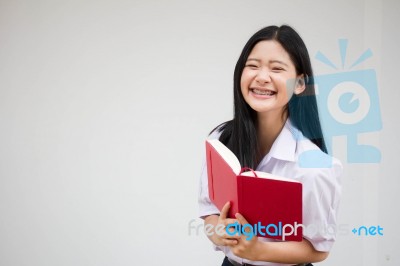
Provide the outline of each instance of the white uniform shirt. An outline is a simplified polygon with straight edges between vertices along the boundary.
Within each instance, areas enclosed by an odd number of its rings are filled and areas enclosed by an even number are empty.
[[[306,227],[303,230],[303,237],[312,243],[314,248],[319,251],[329,251],[334,243],[336,236],[335,230],[337,221],[336,217],[338,208],[341,190],[339,178],[342,172],[342,165],[338,160],[324,153],[313,143],[304,137],[300,131],[292,125],[288,118],[282,130],[273,144],[269,152],[261,161],[255,170],[267,172],[276,175],[294,179],[300,181],[303,187],[303,224]],[[204,217],[213,214],[218,214],[220,213],[216,206],[211,202],[208,193],[208,183],[206,163],[204,159],[200,182],[199,205],[199,216]],[[230,251],[229,247],[223,246],[215,246],[215,249],[223,251],[227,257],[241,263],[248,263],[256,265],[280,266],[294,264],[284,264],[255,261],[251,261],[237,257]],[[219,138],[220,132],[214,131],[208,138],[213,139]],[[259,237],[259,241],[278,241],[272,239]],[[312,154],[309,160],[304,160],[307,151],[310,155],[310,150]],[[317,165],[325,165],[322,167]]]

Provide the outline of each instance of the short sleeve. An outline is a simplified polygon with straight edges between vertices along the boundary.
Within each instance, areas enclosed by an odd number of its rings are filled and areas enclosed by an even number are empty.
[[[341,192],[340,177],[342,173],[342,165],[337,159],[333,158],[332,166],[328,168],[311,168],[307,170],[302,179],[303,187],[303,235],[313,246],[316,250],[326,252],[330,251],[336,238],[337,222],[337,214],[339,206],[340,196]]]

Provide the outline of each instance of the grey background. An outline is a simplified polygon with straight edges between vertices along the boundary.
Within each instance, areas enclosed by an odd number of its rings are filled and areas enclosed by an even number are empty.
[[[223,255],[213,251],[210,243],[202,233],[189,232],[189,223],[200,225],[197,215],[197,192],[205,138],[211,128],[232,117],[232,81],[234,65],[245,42],[257,30],[267,25],[287,23],[296,28],[306,42],[317,74],[333,73],[331,69],[313,58],[319,50],[339,65],[340,59],[337,39],[349,38],[348,61],[354,60],[369,47],[375,55],[356,69],[376,69],[380,96],[383,130],[361,135],[359,141],[376,145],[383,152],[380,164],[346,164],[346,137],[334,138],[334,155],[343,161],[345,168],[340,220],[346,230],[340,234],[329,259],[319,265],[399,265],[400,261],[397,250],[399,215],[396,197],[399,185],[398,162],[399,143],[398,108],[399,91],[397,87],[400,37],[398,32],[400,4],[397,0],[297,1],[210,1],[126,1],[122,0],[108,1],[55,1],[1,0],[0,5],[0,265],[187,265],[219,265]],[[384,236],[355,236],[349,231],[355,226],[380,224],[384,229]]]

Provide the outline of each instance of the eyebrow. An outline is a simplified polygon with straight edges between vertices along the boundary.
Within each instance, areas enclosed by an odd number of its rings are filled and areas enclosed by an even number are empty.
[[[249,58],[245,61],[255,61],[259,62],[262,60],[253,58]]]
[[[277,63],[287,66],[289,65],[283,62],[284,61],[276,60],[270,60],[269,63]],[[245,61],[247,62],[248,61],[254,61],[261,62],[261,60],[259,59],[253,58],[249,58]]]

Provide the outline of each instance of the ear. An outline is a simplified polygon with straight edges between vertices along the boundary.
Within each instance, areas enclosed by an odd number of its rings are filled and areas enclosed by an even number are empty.
[[[306,86],[304,78],[304,75],[302,74],[300,75],[296,78],[296,83],[294,91],[294,94],[298,95],[302,93],[305,90]]]

